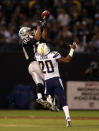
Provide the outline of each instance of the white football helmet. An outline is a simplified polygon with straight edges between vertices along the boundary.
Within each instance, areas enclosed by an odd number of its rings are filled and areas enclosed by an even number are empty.
[[[22,27],[19,31],[19,35],[21,39],[23,39],[27,37],[33,38],[32,34],[31,36],[30,34],[31,28],[29,27]]]
[[[45,44],[47,43],[42,43],[40,44],[39,44],[37,48],[37,52],[38,54],[43,56],[48,54],[50,52],[50,48]]]

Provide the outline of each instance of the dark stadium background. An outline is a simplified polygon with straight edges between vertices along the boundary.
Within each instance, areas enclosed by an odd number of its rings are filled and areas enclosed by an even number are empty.
[[[68,52],[68,45],[74,41],[80,44],[76,50],[74,56],[72,60],[69,64],[60,64],[59,67],[61,75],[63,82],[74,80],[75,81],[99,81],[99,0],[19,0],[21,1],[15,0],[0,0],[0,108],[8,108],[9,106],[8,102],[8,98],[14,86],[19,85],[31,85],[35,86],[32,81],[32,80],[27,71],[27,67],[25,59],[21,48],[19,44],[19,40],[18,31],[21,26],[30,26],[31,24],[35,27],[37,20],[40,20],[41,13],[46,9],[50,11],[51,15],[49,19],[48,26],[48,42],[60,52],[64,57]],[[87,69],[91,69],[88,72]]]

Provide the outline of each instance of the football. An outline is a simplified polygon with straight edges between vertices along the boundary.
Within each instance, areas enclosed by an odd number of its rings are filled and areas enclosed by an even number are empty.
[[[44,11],[43,11],[41,15],[42,19],[46,19],[49,18],[50,14],[51,13],[47,10],[46,10]]]

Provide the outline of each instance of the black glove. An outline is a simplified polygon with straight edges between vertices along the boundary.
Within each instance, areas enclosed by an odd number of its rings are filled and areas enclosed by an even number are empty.
[[[47,20],[43,19],[45,20],[40,20],[38,23],[39,26],[41,26],[41,28],[45,28],[47,25]]]

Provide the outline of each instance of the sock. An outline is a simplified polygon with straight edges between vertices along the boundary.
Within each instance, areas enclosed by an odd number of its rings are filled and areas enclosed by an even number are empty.
[[[40,93],[37,94],[38,99],[41,99],[42,98],[42,94]]]
[[[70,120],[71,122],[69,112],[69,107],[67,106],[63,106],[63,112],[64,110],[66,120]]]

